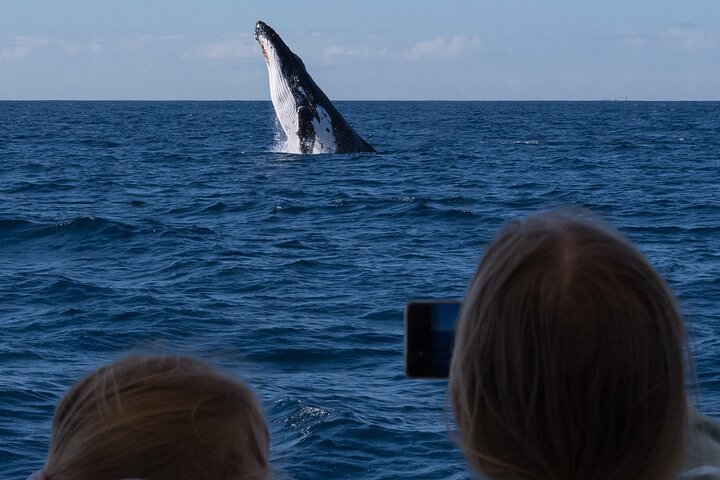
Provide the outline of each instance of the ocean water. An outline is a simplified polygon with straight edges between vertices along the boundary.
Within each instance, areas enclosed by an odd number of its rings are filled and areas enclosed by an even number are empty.
[[[704,412],[720,418],[720,103],[546,102],[337,102],[337,106],[359,133],[379,151],[375,154],[301,156],[277,151],[281,142],[270,102],[0,102],[0,478],[22,478],[42,465],[48,444],[53,406],[79,376],[130,351],[197,354],[243,377],[261,396],[272,432],[272,455],[275,466],[291,479],[468,479],[462,455],[450,439],[444,381],[408,380],[403,373],[403,307],[413,298],[460,298],[484,248],[503,222],[543,209],[577,204],[604,215],[632,239],[670,283],[685,314],[695,363],[694,398]]]

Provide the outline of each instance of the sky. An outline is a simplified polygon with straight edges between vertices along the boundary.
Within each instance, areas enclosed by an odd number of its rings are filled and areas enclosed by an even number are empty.
[[[206,0],[0,0],[0,99],[149,100],[269,100],[267,69],[252,32],[257,19],[267,22],[303,60],[310,74],[331,99],[357,100],[720,100],[720,0],[495,0],[337,0],[277,1]]]

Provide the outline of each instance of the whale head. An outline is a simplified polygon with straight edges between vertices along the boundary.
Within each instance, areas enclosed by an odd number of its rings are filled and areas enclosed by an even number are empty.
[[[275,65],[289,69],[294,69],[301,68],[305,71],[305,67],[300,57],[293,53],[277,33],[268,25],[261,21],[257,21],[254,32],[256,40],[259,42],[268,67]]]

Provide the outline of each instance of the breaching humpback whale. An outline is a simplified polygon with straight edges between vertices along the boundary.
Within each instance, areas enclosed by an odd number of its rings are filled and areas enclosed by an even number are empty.
[[[255,27],[255,36],[261,47],[268,69],[271,99],[278,119],[291,144],[296,142],[301,153],[330,153],[375,152],[374,148],[356,133],[334,106],[308,73],[301,58],[293,53],[276,32],[262,21],[258,21]]]

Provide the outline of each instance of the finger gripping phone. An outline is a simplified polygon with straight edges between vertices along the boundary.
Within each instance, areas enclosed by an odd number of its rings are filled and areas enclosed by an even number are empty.
[[[456,321],[460,312],[461,302],[454,300],[418,300],[407,303],[405,310],[405,372],[408,377],[417,378],[448,378],[454,341]]]

